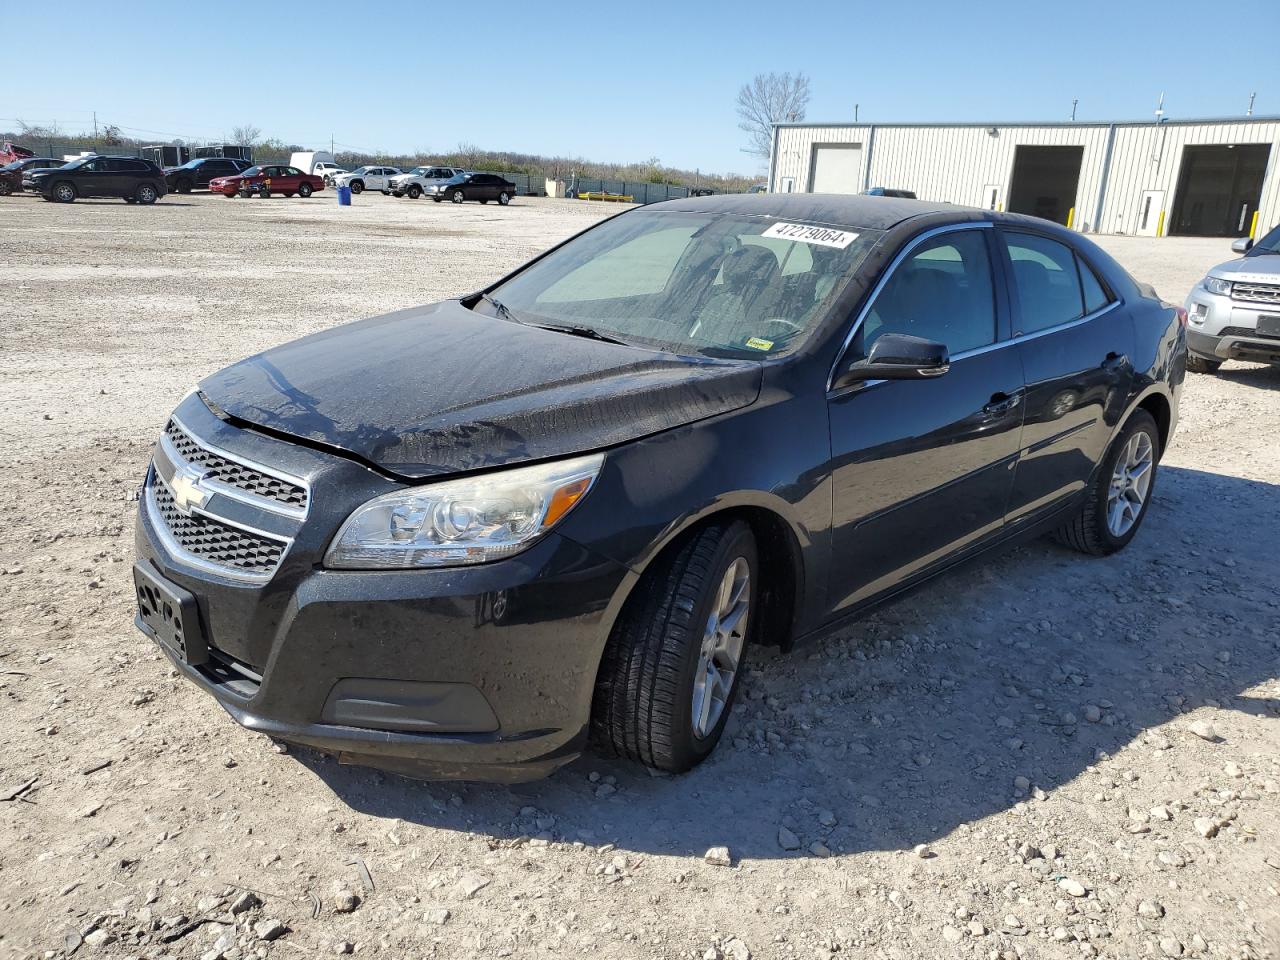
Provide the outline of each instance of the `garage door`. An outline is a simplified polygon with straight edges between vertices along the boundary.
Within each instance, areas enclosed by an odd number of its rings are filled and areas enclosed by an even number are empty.
[[[856,194],[862,190],[862,171],[861,144],[814,144],[810,182],[810,192],[825,193]]]

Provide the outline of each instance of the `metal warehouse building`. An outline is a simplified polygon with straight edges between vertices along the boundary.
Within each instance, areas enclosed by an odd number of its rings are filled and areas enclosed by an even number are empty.
[[[1149,122],[901,124],[796,123],[775,125],[769,175],[771,191],[854,193],[877,187],[911,190],[921,199],[1030,214],[1057,221],[1080,231],[1142,235],[1257,236],[1280,221],[1280,117]]]

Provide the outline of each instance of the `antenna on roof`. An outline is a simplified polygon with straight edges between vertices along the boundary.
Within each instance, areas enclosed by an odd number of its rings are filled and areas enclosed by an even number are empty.
[[[1163,122],[1165,118],[1164,101],[1164,92],[1162,91],[1160,95],[1158,105],[1155,112],[1156,122],[1159,123]]]
[[[1076,117],[1078,101],[1078,98],[1073,98],[1072,104],[1071,119],[1072,123],[1076,121]]]
[[[1249,105],[1245,116],[1252,116],[1253,114],[1254,103],[1256,96],[1256,92],[1252,92],[1249,97]]]

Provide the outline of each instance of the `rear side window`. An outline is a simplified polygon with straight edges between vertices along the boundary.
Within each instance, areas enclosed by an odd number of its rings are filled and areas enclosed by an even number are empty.
[[[1076,265],[1076,257],[1070,248],[1056,241],[1033,234],[1011,233],[1005,235],[1020,311],[1020,321],[1014,335],[1026,334],[1046,329],[1078,319],[1085,314],[1080,274]]]
[[[1077,255],[1076,259],[1083,292],[1085,313],[1092,313],[1100,309],[1108,303],[1110,299],[1092,268]]]
[[[991,266],[987,243],[981,230],[966,230],[946,233],[924,242],[912,252],[911,256],[898,265],[875,299],[863,323],[860,355],[866,356],[875,340],[886,333],[910,335],[945,344],[951,354],[955,354],[994,343],[996,339],[996,318]]]

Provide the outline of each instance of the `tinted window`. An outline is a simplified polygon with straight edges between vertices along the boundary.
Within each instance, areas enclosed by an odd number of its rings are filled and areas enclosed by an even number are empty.
[[[1091,267],[1077,255],[1077,264],[1083,291],[1085,313],[1091,313],[1100,309],[1108,303],[1110,299]]]
[[[952,354],[995,343],[996,321],[991,265],[986,240],[982,231],[967,230],[947,233],[924,242],[904,261],[898,265],[876,298],[864,322],[861,335],[861,355],[865,356],[876,339],[886,333],[906,334],[945,344]]]
[[[1033,234],[1009,233],[1006,238],[1020,310],[1020,323],[1015,324],[1015,333],[1030,333],[1080,318],[1084,313],[1080,279],[1073,252],[1064,244]]]
[[[283,168],[285,175],[292,176],[302,176],[302,172],[298,169],[294,167],[287,167]]]

